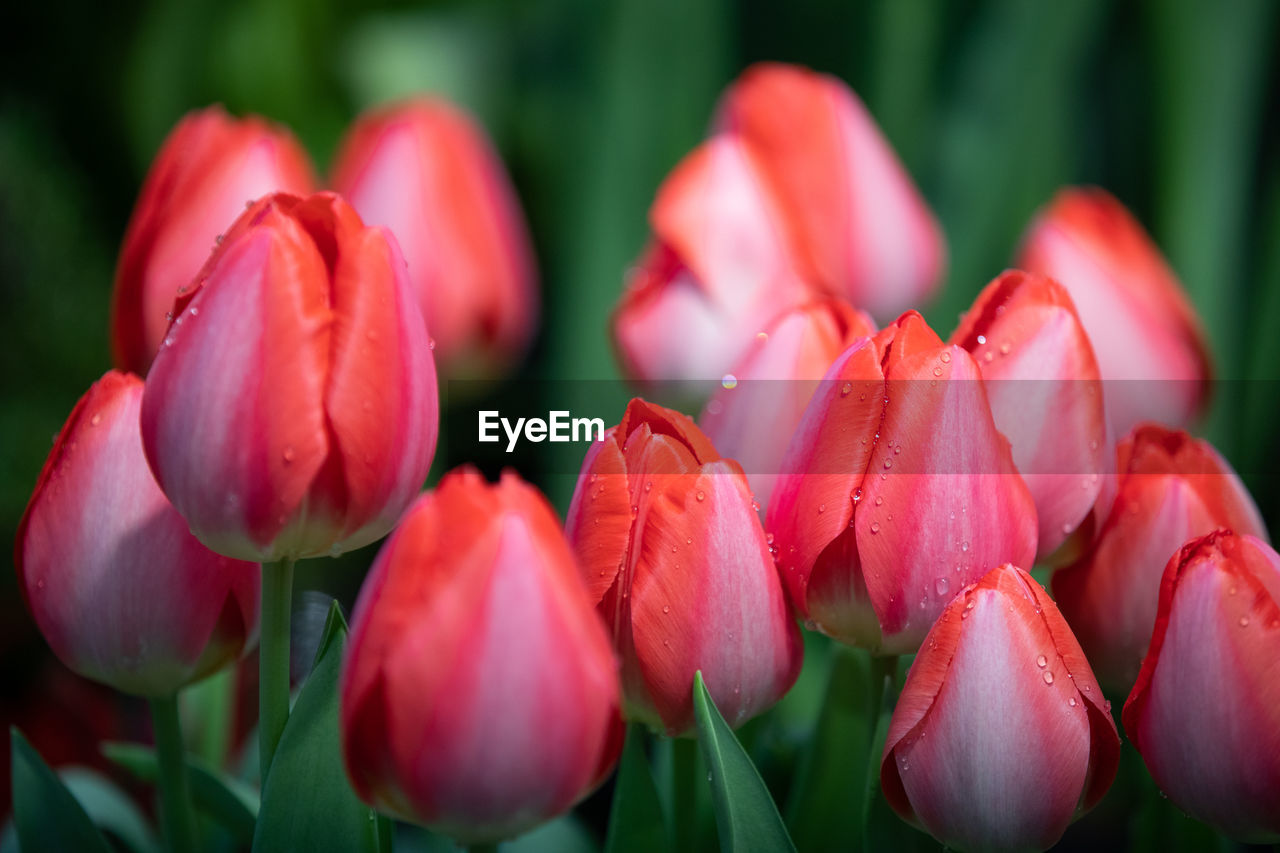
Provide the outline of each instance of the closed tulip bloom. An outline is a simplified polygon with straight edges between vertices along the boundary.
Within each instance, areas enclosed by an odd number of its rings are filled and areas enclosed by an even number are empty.
[[[914,660],[892,718],[881,765],[881,782],[887,801],[902,818],[923,828],[947,847],[958,850],[1044,850],[1054,845],[1070,823],[1101,800],[1116,775],[1120,745],[1114,722],[1084,654],[1049,596],[1028,573],[1009,564],[992,570],[948,604]]]
[[[1011,442],[1013,458],[1035,501],[1039,523],[1038,554],[1042,559],[1054,554],[1088,517],[1103,487],[1107,464],[1111,457],[1100,375],[1092,348],[1066,289],[1051,279],[1015,270],[1005,272],[983,290],[950,339],[970,352],[981,368],[997,429]]]
[[[811,300],[814,292],[797,269],[782,211],[766,188],[760,165],[740,140],[729,134],[713,136],[683,160],[663,183],[649,215],[654,241],[633,271],[612,319],[614,343],[626,376],[644,382],[691,379],[720,379],[780,312]]]
[[[259,566],[212,553],[198,541],[158,487],[144,457],[138,424],[144,383],[135,376],[111,370],[92,386],[77,404],[57,438],[18,529],[16,555],[19,584],[36,623],[58,658],[76,673],[131,694],[166,696],[236,660],[256,643],[259,613]]]
[[[1107,409],[1115,434],[1123,435],[1143,420],[1183,426],[1203,408],[1211,372],[1207,346],[1201,324],[1179,281],[1141,225],[1113,196],[1098,188],[1063,189],[1037,217],[1025,234],[1016,267],[1052,277],[1068,290],[1095,350],[1101,374],[1107,385]]]
[[[802,650],[798,628],[788,609],[746,479],[738,463],[722,458],[692,420],[681,414],[635,398],[619,423],[588,451],[566,521],[566,532],[575,550],[593,602],[608,625],[621,663],[625,706],[629,716],[678,736],[693,726],[692,688],[695,672],[700,669],[713,700],[730,725],[737,725],[771,706],[790,688],[800,669]]]
[[[469,843],[506,839],[566,811],[612,768],[619,746],[617,669],[604,627],[595,613],[553,510],[536,490],[509,472],[494,486],[471,469],[449,473],[436,489],[418,500],[379,554],[357,602],[340,690],[342,743],[348,774],[358,796],[380,811],[427,826]]]
[[[1187,540],[1223,527],[1266,539],[1266,530],[1252,499],[1231,467],[1208,443],[1182,432],[1145,424],[1121,441],[1117,449],[1117,493],[1110,507],[1099,507],[1098,535],[1089,550],[1075,562],[1053,574],[1052,587],[1057,602],[1078,637],[1103,684],[1123,695],[1133,685],[1155,626],[1160,577],[1171,555]]]
[[[940,283],[945,262],[945,242],[938,224],[866,107],[841,80],[800,67],[767,62],[749,68],[725,94],[719,109],[718,128],[738,135],[756,155],[784,213],[809,279],[825,292],[845,298],[884,322],[927,299]]]
[[[422,309],[443,370],[450,376],[485,376],[502,370],[524,353],[537,326],[538,305],[537,276],[530,240],[516,194],[501,162],[482,129],[461,110],[442,100],[419,97],[361,114],[349,131],[339,151],[333,177],[334,188],[348,199],[368,225],[385,225],[396,235],[409,268],[409,278]]]
[[[1014,465],[1008,443],[995,426],[978,364],[962,347],[944,344],[917,313],[909,312],[873,337],[857,342],[835,360],[812,399],[790,443],[767,514],[766,527],[773,535],[781,574],[796,609],[807,622],[837,640],[893,655],[913,651],[948,601],[992,566],[1007,561],[1030,565],[1036,552],[1037,516],[1032,497]]]
[[[305,194],[312,191],[315,183],[309,158],[288,130],[256,117],[233,118],[216,106],[187,114],[165,140],[148,173],[128,225],[116,271],[112,308],[111,343],[115,365],[144,376],[164,339],[177,291],[194,280],[222,233],[250,201],[275,191]]]
[[[824,373],[837,356],[858,339],[876,333],[872,319],[839,299],[822,299],[783,313],[760,333],[730,373],[732,379],[724,382],[701,413],[700,426],[720,453],[741,463],[757,501],[767,507],[788,443]]]
[[[384,536],[420,489],[433,456],[438,422],[436,378],[425,325],[413,297],[395,240],[385,229],[365,227],[352,208],[336,195],[322,192],[304,199],[279,193],[260,200],[240,217],[209,261],[196,286],[174,307],[177,314],[147,381],[142,410],[143,443],[158,482],[199,539],[214,550],[234,557],[268,560],[340,553]]]
[[[1221,530],[1185,544],[1171,559],[1161,581],[1157,619],[1149,651],[1123,713],[1124,727],[1159,787],[1180,809],[1235,839],[1260,844],[1280,841],[1280,555],[1258,538]]]

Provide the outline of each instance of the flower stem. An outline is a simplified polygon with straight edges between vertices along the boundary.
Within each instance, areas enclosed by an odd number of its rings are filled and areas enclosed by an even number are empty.
[[[294,561],[289,558],[262,565],[261,632],[259,655],[259,749],[261,780],[264,787],[272,760],[289,715],[290,681],[290,631],[291,601]]]
[[[157,753],[162,824],[167,847],[170,851],[185,851],[194,849],[194,821],[176,694],[163,697],[154,697],[149,700]]]
[[[698,743],[696,738],[673,738],[672,745],[672,768],[673,822],[675,849],[683,853],[697,849],[697,801]]]

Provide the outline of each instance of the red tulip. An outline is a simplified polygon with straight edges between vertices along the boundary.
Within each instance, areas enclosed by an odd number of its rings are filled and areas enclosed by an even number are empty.
[[[1106,387],[1107,409],[1115,434],[1122,435],[1144,420],[1180,425],[1187,423],[1203,406],[1211,373],[1206,342],[1197,316],[1175,276],[1143,228],[1117,200],[1101,189],[1064,189],[1035,219],[1023,240],[1016,267],[1055,278],[1068,290],[1093,345]]]
[[[434,453],[438,416],[435,370],[423,319],[415,303],[395,241],[385,229],[365,227],[351,207],[334,194],[320,193],[305,199],[279,194],[261,200],[239,218],[207,265],[195,289],[174,306],[178,313],[148,379],[142,410],[143,441],[158,482],[199,539],[212,549],[231,556],[266,560],[342,552],[384,536],[420,489]]]
[[[187,114],[165,140],[148,174],[130,220],[117,266],[112,307],[111,342],[116,366],[145,375],[167,331],[170,312],[179,289],[192,283],[222,232],[251,201],[273,191],[307,194],[316,184],[308,156],[288,130],[256,117],[233,118],[217,106]]]
[[[379,810],[473,843],[510,837],[569,809],[610,769],[617,756],[617,670],[602,623],[597,619],[553,510],[536,490],[509,472],[494,486],[470,469],[450,473],[415,504],[379,554],[357,604],[341,686],[341,731],[348,775],[361,798]]]
[[[827,293],[842,296],[884,322],[929,297],[940,282],[945,260],[945,244],[940,228],[910,178],[863,104],[841,80],[799,67],[766,62],[749,68],[723,97],[717,122],[721,131],[737,134],[757,157],[782,210],[809,279]]]
[[[1133,684],[1155,626],[1160,576],[1169,558],[1184,541],[1222,527],[1265,538],[1265,527],[1252,500],[1231,467],[1208,443],[1179,432],[1147,424],[1119,443],[1117,495],[1111,507],[1101,507],[1096,541],[1078,561],[1054,574],[1052,584],[1055,598],[1073,628],[1104,686],[1126,692]]]
[[[161,492],[146,463],[138,428],[143,382],[135,376],[111,370],[81,398],[57,438],[18,529],[16,555],[19,583],[38,627],[59,659],[75,672],[130,694],[166,696],[235,660],[257,642],[259,566],[214,554],[199,543]]]
[[[787,312],[775,319],[757,338],[707,405],[700,418],[701,427],[720,452],[742,464],[757,501],[767,506],[788,444],[820,380],[837,356],[860,338],[875,334],[875,325],[868,316],[840,300],[822,299]]]
[[[780,210],[764,184],[760,165],[739,139],[723,133],[707,141],[682,161],[663,184],[649,214],[654,240],[632,275],[612,321],[615,344],[626,375],[642,381],[721,378],[779,312],[811,300],[813,292],[797,271]]]
[[[741,466],[722,458],[690,418],[635,398],[619,423],[588,451],[566,522],[566,533],[576,552],[593,601],[609,627],[621,661],[624,697],[629,716],[679,735],[693,726],[692,686],[695,673],[700,669],[714,702],[732,726],[766,710],[788,690],[799,672],[802,651],[798,629],[790,614]]]
[[[1257,844],[1280,841],[1280,555],[1256,537],[1220,530],[1182,546],[1167,565],[1160,586],[1158,612],[1149,652],[1122,714],[1125,728],[1161,790],[1181,809],[1233,838]]]
[[[1009,564],[992,570],[948,604],[913,663],[892,718],[881,765],[881,782],[887,801],[902,818],[925,829],[947,847],[959,850],[1043,850],[1055,844],[1072,820],[1098,803],[1116,775],[1120,745],[1115,725],[1083,653],[1051,599],[1029,574]]]
[[[537,276],[530,240],[513,186],[482,129],[459,109],[439,99],[417,98],[361,115],[348,132],[338,155],[332,182],[369,224],[388,226],[397,237],[409,267],[410,279],[437,347],[436,354],[450,375],[484,375],[500,369],[523,354],[536,328],[538,308]]]
[[[766,527],[774,536],[781,573],[796,609],[812,626],[841,641],[892,654],[914,651],[946,602],[994,564],[1009,561],[1030,564],[1036,552],[1037,515],[1032,498],[1013,463],[1007,441],[996,429],[977,363],[962,347],[944,345],[919,315],[911,311],[873,337],[854,344],[831,366],[793,436],[768,511]]]
[[[1007,271],[985,288],[950,339],[967,350],[981,367],[996,426],[1010,441],[1014,460],[1035,501],[1039,523],[1038,552],[1042,558],[1053,554],[1088,516],[1102,488],[1108,462],[1111,458],[1099,371],[1092,348],[1066,290],[1049,278],[1017,271]]]

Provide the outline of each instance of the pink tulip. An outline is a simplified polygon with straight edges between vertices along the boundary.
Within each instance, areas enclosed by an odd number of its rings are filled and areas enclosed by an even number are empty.
[[[409,510],[401,526],[381,550],[357,603],[341,687],[341,728],[347,771],[358,795],[379,811],[434,828],[469,843],[509,838],[570,809],[613,767],[619,746],[617,670],[603,625],[595,614],[553,510],[536,490],[509,472],[492,486],[473,470],[451,472]]]
[[[19,584],[38,627],[59,659],[75,672],[130,694],[167,696],[236,660],[256,643],[259,611],[259,566],[215,554],[200,544],[157,486],[144,456],[138,423],[144,383],[135,376],[111,370],[81,398],[56,440],[18,530],[16,556]]]
[[[822,376],[838,355],[860,338],[875,334],[875,326],[868,316],[839,300],[825,298],[784,313],[760,334],[731,372],[732,381],[724,382],[703,411],[699,423],[720,453],[741,463],[757,501],[767,506],[788,444]]]
[[[332,193],[319,193],[306,199],[280,194],[262,199],[240,217],[209,261],[196,286],[175,305],[177,315],[148,378],[142,410],[143,443],[158,482],[199,539],[219,554],[265,560],[343,552],[383,537],[421,488],[434,452],[438,416],[435,372],[424,321],[415,303],[395,240],[385,229],[365,227],[351,207]]]
[[[928,298],[940,282],[945,264],[945,243],[938,224],[879,128],[857,96],[841,80],[792,65],[762,63],[749,68],[723,96],[717,124],[720,131],[737,134],[758,158],[790,229],[808,279],[826,293],[841,296],[885,322]]]
[[[881,781],[887,801],[902,818],[925,829],[947,847],[958,850],[1044,850],[1054,845],[1072,820],[1098,803],[1116,775],[1120,746],[1116,728],[1086,659],[1052,600],[1028,573],[1009,564],[992,570],[948,604],[913,663],[892,718],[881,766]]]
[[[1117,493],[1110,507],[1099,507],[1098,534],[1090,549],[1073,564],[1054,573],[1052,584],[1054,595],[1104,685],[1124,693],[1134,684],[1155,624],[1160,576],[1169,558],[1184,541],[1222,527],[1265,538],[1265,527],[1251,498],[1230,466],[1208,443],[1179,432],[1150,424],[1139,428],[1120,442],[1117,457]]]
[[[1123,713],[1124,727],[1161,790],[1182,810],[1231,837],[1251,843],[1280,842],[1280,555],[1258,538],[1220,530],[1183,545],[1167,564],[1160,586],[1158,613],[1149,651]]]
[[[802,647],[741,467],[736,462],[722,459],[691,418],[635,398],[619,423],[588,451],[566,521],[566,533],[575,550],[593,602],[608,625],[622,665],[622,683],[628,716],[679,735],[693,726],[692,684],[699,669],[714,701],[730,725],[737,725],[773,705],[793,684],[801,664]]]
[[[243,211],[247,203],[273,191],[307,194],[316,184],[308,156],[288,130],[256,117],[232,118],[217,106],[190,113],[171,131],[154,160],[132,214],[118,262],[112,306],[111,341],[115,364],[144,376],[164,339],[177,291],[192,283],[225,228]]]
[[[797,611],[813,626],[836,639],[893,655],[913,651],[949,600],[993,565],[1010,560],[1030,565],[1036,551],[1037,516],[1032,498],[1012,461],[1008,442],[996,429],[977,363],[962,347],[944,344],[917,313],[909,312],[872,338],[856,342],[835,361],[812,399],[791,442],[768,510],[766,528],[774,535],[780,571]]]
[[[1014,460],[1035,501],[1039,523],[1038,552],[1042,559],[1055,553],[1088,516],[1101,491],[1111,455],[1099,372],[1092,348],[1067,292],[1052,279],[1015,270],[1003,273],[984,289],[951,337],[951,342],[966,348],[981,368],[997,429],[1010,440]]]
[[[479,126],[461,110],[442,100],[420,97],[362,114],[349,130],[338,155],[333,178],[334,188],[345,196],[369,225],[385,225],[395,234],[408,264],[410,280],[436,344],[436,355],[449,376],[485,376],[502,370],[524,354],[537,327],[538,302],[537,273],[530,241],[516,195],[500,159]]]
[[[1115,434],[1122,435],[1145,420],[1184,426],[1203,407],[1211,374],[1207,346],[1198,318],[1178,280],[1143,228],[1114,197],[1097,188],[1065,188],[1037,217],[1024,236],[1016,267],[1054,278],[1067,289],[1093,345],[1106,390],[1107,410]]]

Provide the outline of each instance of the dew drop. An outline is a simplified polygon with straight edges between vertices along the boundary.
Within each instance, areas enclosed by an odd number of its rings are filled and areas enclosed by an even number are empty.
[[[436,348],[436,342],[434,338],[429,338],[428,341],[429,350],[434,351]]]
[[[664,605],[663,608],[663,613],[667,615],[670,611],[670,606],[668,605]]]
[[[1235,596],[1237,593],[1237,586],[1231,586],[1228,590],[1228,596]]]
[[[877,496],[874,502],[875,506],[879,506],[883,504],[883,496]]]
[[[976,340],[979,345],[985,345],[986,341],[986,337],[983,335],[978,335]]]
[[[282,460],[287,465],[291,463],[295,459],[296,451],[292,446],[286,446],[282,452]]]
[[[820,504],[817,511],[821,514],[825,512],[825,504]]]
[[[841,396],[843,397],[848,396],[851,392],[852,388],[851,383],[847,382],[842,385],[841,391]]]
[[[855,489],[852,495],[852,500],[856,503],[860,502],[862,498],[863,494],[861,487]]]
[[[1240,616],[1239,623],[1240,627],[1247,627],[1250,623],[1249,616]]]
[[[736,388],[738,381],[736,377],[732,374],[725,374],[722,378],[721,383],[723,388],[730,390]]]
[[[1069,706],[1074,707],[1077,705],[1077,701],[1074,697],[1070,697],[1068,701]]]
[[[961,546],[961,552],[967,552],[970,546],[968,540],[962,541]]]
[[[1047,671],[1043,673],[1043,679],[1046,684],[1052,684],[1054,680],[1054,676],[1051,671]]]
[[[983,359],[985,363],[991,363],[994,358],[994,354],[990,351],[984,352]]]
[[[697,501],[701,502],[705,500],[705,492],[699,489],[696,493],[695,497]]]
[[[883,461],[883,467],[886,469],[890,469],[892,466],[892,460],[887,458]]]
[[[935,580],[934,586],[936,595],[940,597],[945,595],[947,593],[949,586],[949,580],[945,577],[940,577]]]
[[[943,372],[941,368],[935,366],[932,372],[935,377],[941,377]]]
[[[1038,667],[1043,668],[1047,666],[1048,661],[1046,656],[1042,654],[1037,657],[1036,662]]]
[[[654,484],[650,481],[646,483],[645,487],[645,491],[646,493],[651,491]]]
[[[756,336],[758,341],[763,342],[767,341],[769,336],[767,332],[763,331],[758,332]]]
[[[766,533],[766,541],[768,545],[773,545],[775,539],[774,534],[770,533]]]
[[[873,522],[870,526],[870,532],[873,534],[878,534],[880,530],[880,524],[877,522]]]
[[[1001,343],[999,348],[1001,355],[1008,355],[1011,350],[1011,345],[1009,341],[1005,341]]]
[[[102,419],[101,413],[95,413],[90,420],[90,426],[96,426],[100,424]]]
[[[944,363],[950,363],[951,359],[951,354],[949,350],[943,350],[940,356],[940,360]]]
[[[690,545],[694,542],[693,541],[691,537],[687,537],[686,540],[686,544]],[[792,546],[792,551],[794,551],[796,547]]]

